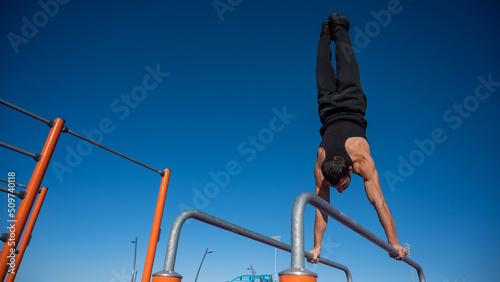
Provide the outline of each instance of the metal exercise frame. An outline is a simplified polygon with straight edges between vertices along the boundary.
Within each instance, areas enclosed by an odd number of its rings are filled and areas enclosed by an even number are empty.
[[[170,174],[170,169],[158,170],[107,147],[86,137],[76,133],[64,126],[65,120],[57,118],[53,121],[46,119],[10,103],[4,100],[0,99],[0,103],[46,124],[51,128],[49,135],[43,148],[41,154],[35,154],[0,141],[0,146],[33,158],[37,163],[29,183],[27,187],[22,185],[1,179],[0,181],[5,182],[26,188],[26,191],[16,191],[12,193],[20,197],[22,200],[19,206],[14,221],[16,229],[12,228],[12,236],[16,239],[14,244],[18,249],[19,253],[15,257],[17,268],[24,253],[26,246],[29,242],[29,234],[23,234],[24,229],[34,203],[42,181],[61,133],[68,133],[72,135],[135,163],[159,174],[162,178],[150,236],[144,269],[142,278],[142,282],[150,282],[152,270],[158,240],[159,241],[161,221],[163,213]],[[11,256],[11,246],[4,244],[0,255],[0,281],[4,281],[6,274],[10,272],[7,281],[13,281],[15,277],[9,270],[9,261],[14,260]],[[36,213],[32,213],[28,225],[28,229],[26,233],[30,233],[35,223],[46,192],[46,188],[41,190],[39,205],[35,207]],[[0,191],[11,193],[9,189],[2,189]],[[21,243],[19,242],[22,235]]]
[[[13,236],[13,246],[20,247],[19,242],[34,203],[42,181],[59,138],[64,126],[64,120],[60,119],[55,119],[55,121],[50,124],[51,128],[41,153],[27,187],[25,197],[20,203],[12,224],[13,227],[10,232],[10,236]],[[0,281],[4,281],[10,266],[14,266],[17,269],[15,258],[12,258],[12,246],[6,243],[4,243],[0,256]],[[2,99],[0,102],[4,104]],[[16,149],[7,147],[9,149]]]
[[[178,243],[181,229],[185,221],[191,218],[237,234],[288,252],[293,252],[293,247],[289,245],[266,236],[260,234],[223,220],[197,210],[188,210],[179,214],[174,221],[171,228],[168,242],[165,261],[163,270],[154,274],[153,275],[153,282],[168,281],[172,282],[181,280],[182,276],[174,271],[174,269]],[[352,278],[349,269],[345,266],[323,258],[321,258],[320,263],[339,269],[345,272],[346,276],[348,282],[352,282]],[[302,250],[302,256],[307,258],[312,259],[313,255]]]
[[[315,194],[310,192],[304,192],[295,199],[292,210],[292,250],[291,254],[292,258],[292,267],[289,269],[284,271],[279,275],[295,273],[305,275],[300,272],[304,267],[304,212],[306,204],[310,204],[362,236],[381,248],[390,253],[397,256],[399,254],[396,249],[361,225],[343,213]],[[425,277],[421,266],[406,256],[404,262],[416,269],[420,282],[425,282]]]
[[[17,273],[18,273],[22,259],[24,255],[26,248],[29,244],[31,239],[31,235],[38,217],[46,195],[48,190],[47,186],[40,189],[40,194],[36,200],[33,210],[28,222],[22,238],[18,247],[19,252],[15,257],[17,265],[17,271],[8,273],[7,277],[6,282],[10,282],[14,281]]]
[[[312,282],[316,281],[317,275],[312,271],[305,269],[305,262],[304,257],[311,259],[314,256],[304,250],[304,213],[306,204],[310,204],[327,214],[331,217],[354,231],[391,254],[398,255],[398,251],[386,242],[355,221],[344,214],[324,200],[310,192],[304,192],[295,199],[292,210],[292,244],[289,245],[220,219],[197,210],[190,210],[182,212],[177,216],[172,225],[168,242],[164,267],[162,271],[153,274],[153,282],[181,282],[182,276],[174,271],[177,249],[180,233],[182,226],[187,219],[192,218],[197,220],[260,242],[280,249],[291,253],[291,268],[278,273],[281,281],[295,282],[298,281]],[[319,262],[344,271],[348,282],[352,282],[351,274],[349,270],[346,266],[321,258]],[[426,282],[422,267],[407,256],[403,261],[416,269],[420,282]]]

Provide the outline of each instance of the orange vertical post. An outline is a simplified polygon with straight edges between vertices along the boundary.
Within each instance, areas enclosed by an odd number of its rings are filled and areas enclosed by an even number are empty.
[[[305,275],[280,275],[279,278],[280,278],[280,282],[315,282],[317,281],[317,277],[313,276]]]
[[[26,190],[26,195],[19,205],[15,218],[12,223],[9,234],[10,236],[14,236],[13,240],[7,242],[3,246],[0,256],[0,281],[4,281],[6,275],[9,270],[9,267],[13,268],[13,272],[17,268],[15,258],[12,254],[18,245],[19,241],[35,199],[55,148],[61,133],[64,127],[64,120],[60,119],[55,119],[41,153],[41,157],[36,165]]]
[[[155,212],[152,229],[149,242],[144,268],[141,282],[149,282],[151,278],[152,271],[156,249],[159,236],[162,218],[165,202],[170,174],[170,169],[164,169],[164,175],[162,179],[159,193]]]
[[[10,272],[7,277],[6,282],[10,282],[14,281],[15,277],[18,272],[24,253],[29,241],[37,219],[42,205],[46,195],[48,188],[42,186],[40,194],[37,199],[34,207],[25,230],[18,248],[19,252],[15,257],[16,263],[16,272]]]
[[[156,276],[153,276],[153,282],[181,282],[181,278],[175,277]]]

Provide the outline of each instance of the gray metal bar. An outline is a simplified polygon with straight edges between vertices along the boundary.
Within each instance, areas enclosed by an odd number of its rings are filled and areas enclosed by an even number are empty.
[[[0,186],[0,191],[3,192],[11,194],[18,196],[21,200],[25,198],[26,192],[24,191],[20,191],[14,190],[12,191],[5,187]]]
[[[172,225],[168,241],[166,256],[163,271],[153,274],[159,276],[166,276],[181,277],[180,275],[174,272],[175,263],[178,243],[181,229],[184,223],[187,219],[192,218],[197,220],[251,239],[274,247],[288,252],[292,252],[292,246],[244,228],[215,217],[197,210],[188,210],[179,214],[174,221]],[[352,278],[349,269],[345,266],[322,258],[320,261],[321,263],[344,271],[348,282],[352,282]],[[302,256],[312,260],[313,255],[307,252]],[[307,272],[310,274],[316,276],[313,272]]]
[[[310,204],[367,239],[381,248],[392,254],[397,256],[399,254],[396,249],[361,225],[346,215],[315,194],[310,192],[304,192],[295,199],[292,210],[292,253],[292,269],[304,267],[304,212],[306,204]],[[421,266],[409,258],[407,256],[403,261],[416,269],[420,280],[420,282],[425,282],[425,277]]]
[[[27,188],[27,186],[25,185],[13,182],[0,178],[0,181],[3,182],[7,183],[11,183],[15,184],[15,185],[23,188]]]
[[[138,161],[127,156],[107,147],[96,142],[92,140],[74,132],[65,127],[62,132],[66,132],[74,136],[84,140],[99,147],[117,155],[126,159],[142,166],[160,174],[162,176],[164,176],[164,171],[158,170],[151,167]]]
[[[23,154],[32,158],[36,161],[39,161],[41,156],[40,154],[35,154],[30,152],[16,147],[0,141],[0,146],[4,147],[13,151]]]
[[[77,133],[73,132],[66,127],[64,127],[63,132],[67,132],[77,137],[95,145],[113,153],[126,159],[149,169],[158,173],[162,176],[164,176],[164,172],[162,170],[158,170],[151,167],[129,157],[109,148],[102,145]],[[53,121],[48,120],[34,114],[30,112],[12,104],[4,100],[0,99],[0,103],[5,105],[11,108],[27,115],[45,123],[52,127]],[[9,147],[3,146],[23,154],[30,153],[26,155],[33,157],[36,161],[35,155],[26,151],[13,147],[14,146]],[[4,144],[0,142],[0,145]],[[40,158],[39,154],[37,158]],[[6,145],[10,146],[7,143]]]
[[[0,103],[5,105],[11,108],[29,116],[45,123],[49,125],[50,127],[53,122],[44,118],[41,117],[30,112],[12,104],[4,100],[0,99]]]

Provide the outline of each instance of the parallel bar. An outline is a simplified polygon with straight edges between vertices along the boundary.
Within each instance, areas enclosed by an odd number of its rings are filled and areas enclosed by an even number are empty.
[[[39,161],[41,156],[39,154],[35,154],[30,152],[16,147],[0,141],[0,146],[4,147],[13,151],[23,154],[32,158],[36,161]]]
[[[13,233],[15,237],[14,243],[17,248],[18,243],[33,205],[35,198],[45,174],[59,137],[64,126],[64,120],[60,119],[56,119],[54,124],[51,129],[41,153],[42,157],[37,163],[34,170],[26,191],[26,198],[21,202],[17,211],[14,223],[16,227]],[[10,249],[13,247],[8,244],[4,244],[0,256],[0,281],[4,281],[9,265],[10,260],[8,256],[11,254]]]
[[[164,175],[162,179],[157,202],[153,223],[149,241],[143,273],[141,282],[148,282],[151,280],[151,276],[157,245],[158,239],[159,241],[161,223],[165,202],[168,186],[170,175],[170,169],[164,169]]]
[[[3,192],[4,192],[18,196],[21,200],[25,198],[26,192],[22,191],[20,191],[9,189],[5,187],[1,187],[0,185],[0,191]]]
[[[197,210],[187,210],[177,216],[172,225],[168,242],[166,256],[163,271],[154,274],[154,276],[163,276],[182,277],[174,271],[177,249],[180,233],[182,226],[187,219],[192,218],[197,220],[234,233],[239,235],[274,247],[285,251],[290,252],[293,250],[291,246],[287,244],[236,225],[212,216]],[[347,281],[352,282],[351,274],[349,270],[346,266],[321,258],[320,263],[342,270],[346,273]],[[312,260],[313,254],[307,253],[302,256]]]
[[[29,116],[45,123],[49,125],[49,127],[52,123],[52,121],[46,119],[32,113],[19,107],[12,104],[4,100],[0,99],[0,103],[5,105],[11,108]]]
[[[163,171],[158,170],[151,167],[138,161],[118,152],[105,146],[94,141],[81,135],[74,132],[65,127],[63,132],[66,132],[74,136],[84,140],[97,146],[108,151],[126,159],[135,163],[151,170],[158,173],[162,176],[164,176],[165,172]]]
[[[292,269],[297,268],[304,268],[304,214],[306,204],[310,204],[344,225],[367,239],[381,248],[392,254],[397,256],[399,254],[397,250],[386,242],[355,221],[332,206],[327,202],[311,192],[304,192],[297,197],[292,208]],[[403,261],[416,269],[419,276],[420,282],[425,282],[425,277],[421,266],[409,258],[407,256]]]
[[[33,230],[47,192],[48,188],[42,186],[40,194],[37,199],[32,213],[28,222],[27,226],[20,243],[18,249],[19,253],[15,256],[16,270],[17,271],[9,273],[6,282],[13,282],[19,270],[20,265],[31,236]]]
[[[0,178],[1,183],[2,182],[9,183],[13,183],[17,186],[24,188],[27,188],[27,186],[25,185],[13,182],[11,182],[7,180]]]

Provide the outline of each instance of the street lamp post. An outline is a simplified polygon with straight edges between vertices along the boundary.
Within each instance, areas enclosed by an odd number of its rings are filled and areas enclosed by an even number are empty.
[[[196,282],[200,271],[204,260],[206,255],[210,253],[213,253],[213,251],[208,251],[208,248],[207,248],[201,262],[196,276],[195,281]]]
[[[407,248],[408,256],[409,257],[411,257],[411,248],[410,244],[406,243],[404,243],[404,246],[406,250]],[[410,269],[412,278],[412,282],[414,281],[413,272],[413,270],[411,266],[410,265]]]
[[[134,282],[134,276],[136,276],[135,273],[136,275],[135,268],[136,260],[137,244],[137,236],[136,236],[134,241],[130,242],[132,243],[136,243],[135,244],[134,261],[132,273],[132,278],[131,282]]]
[[[277,250],[275,247],[275,254],[274,269],[274,281],[276,282],[277,278],[276,271],[276,254]],[[281,240],[281,236],[272,236],[271,238],[275,240],[279,241]]]
[[[255,270],[251,264],[250,268],[247,268],[247,270],[251,270],[252,275],[256,275],[256,268]]]

